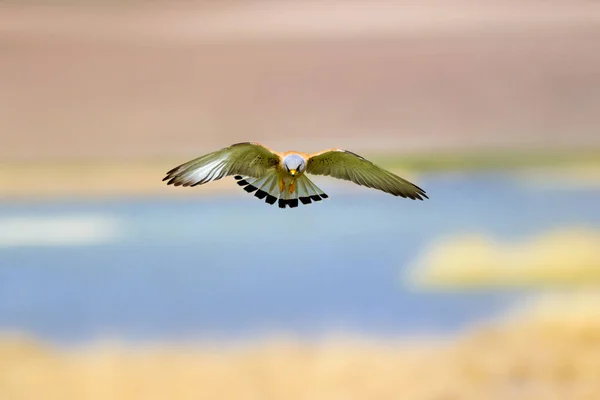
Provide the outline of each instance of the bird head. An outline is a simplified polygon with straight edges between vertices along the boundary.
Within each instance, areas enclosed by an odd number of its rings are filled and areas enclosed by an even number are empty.
[[[304,158],[298,154],[290,154],[283,159],[283,165],[284,167],[290,175],[295,176],[303,173],[306,168],[306,162]]]

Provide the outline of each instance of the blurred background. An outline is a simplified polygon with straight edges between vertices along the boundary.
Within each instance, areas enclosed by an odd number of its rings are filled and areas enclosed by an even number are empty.
[[[317,1],[139,1],[27,0],[0,3],[0,399],[396,399],[427,400],[482,399],[600,399],[600,68],[600,3],[591,1]],[[317,151],[334,146],[354,151],[422,186],[432,198],[424,203],[405,200],[336,180],[314,178],[331,200],[284,212],[251,198],[229,178],[193,189],[168,187],[161,181],[166,171],[190,159],[240,141],[258,141],[277,150]]]

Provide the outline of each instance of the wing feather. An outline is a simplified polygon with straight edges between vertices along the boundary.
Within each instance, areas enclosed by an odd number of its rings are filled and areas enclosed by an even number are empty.
[[[410,182],[376,165],[362,157],[354,153],[340,149],[332,149],[311,155],[308,161],[306,172],[310,174],[330,176],[336,178],[351,181],[359,185],[383,191],[393,195],[406,198],[423,200],[425,198],[429,198],[424,190]]]
[[[168,171],[163,181],[168,181],[167,184],[177,186],[194,186],[217,180],[230,175],[243,175],[257,178],[261,177],[281,162],[280,156],[271,150],[257,143],[249,142],[236,144],[194,159]]]

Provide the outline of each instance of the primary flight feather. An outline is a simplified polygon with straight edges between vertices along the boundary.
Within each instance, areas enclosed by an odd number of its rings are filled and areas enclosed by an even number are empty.
[[[328,198],[328,196],[309,179],[305,174],[322,175],[354,182],[359,185],[379,190],[399,197],[422,200],[428,198],[425,191],[412,183],[378,166],[356,154],[342,149],[331,149],[312,154],[291,151],[282,153],[274,151],[258,143],[247,142],[235,144],[185,163],[169,171],[163,181],[175,186],[195,186],[233,175],[243,189],[269,204],[278,203],[280,208],[295,207]]]

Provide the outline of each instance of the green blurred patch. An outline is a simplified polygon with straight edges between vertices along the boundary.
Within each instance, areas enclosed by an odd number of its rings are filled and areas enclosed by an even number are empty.
[[[366,158],[386,168],[402,169],[420,172],[463,171],[524,169],[534,167],[563,167],[587,165],[595,167],[600,167],[600,149],[558,150],[497,150],[463,151],[420,153],[391,153],[387,154],[371,152],[358,152]],[[55,160],[0,162],[1,169],[28,170],[44,169],[51,167],[55,170],[72,171],[70,170],[88,171],[112,166],[124,169],[129,167],[155,169],[156,168],[169,169],[194,157],[193,155],[174,157],[165,157],[150,159],[139,158],[127,159],[104,159],[96,158],[72,160]]]
[[[105,159],[96,158],[80,159],[70,159],[0,162],[0,198],[14,198],[38,196],[90,195],[97,196],[152,194],[165,193],[165,185],[161,181],[167,171],[174,167],[192,159],[195,155],[183,155],[178,157],[144,158],[127,159],[123,158]],[[416,179],[415,174],[424,173],[458,172],[467,173],[480,171],[503,170],[531,171],[535,173],[544,168],[552,169],[553,179],[560,179],[563,183],[570,182],[595,186],[600,183],[600,149],[571,151],[492,151],[407,154],[379,154],[363,152],[357,149],[363,156],[381,166],[411,179]],[[227,188],[227,185],[219,185],[220,181],[208,186],[216,191]],[[519,173],[525,178],[527,174]],[[551,171],[543,171],[546,175]]]
[[[459,152],[450,152],[426,154],[395,155],[379,156],[372,158],[375,162],[386,167],[403,169],[422,172],[454,171],[508,170],[521,169],[537,167],[563,167],[586,164],[600,167],[600,149],[579,149],[566,151],[560,150],[490,150]]]

